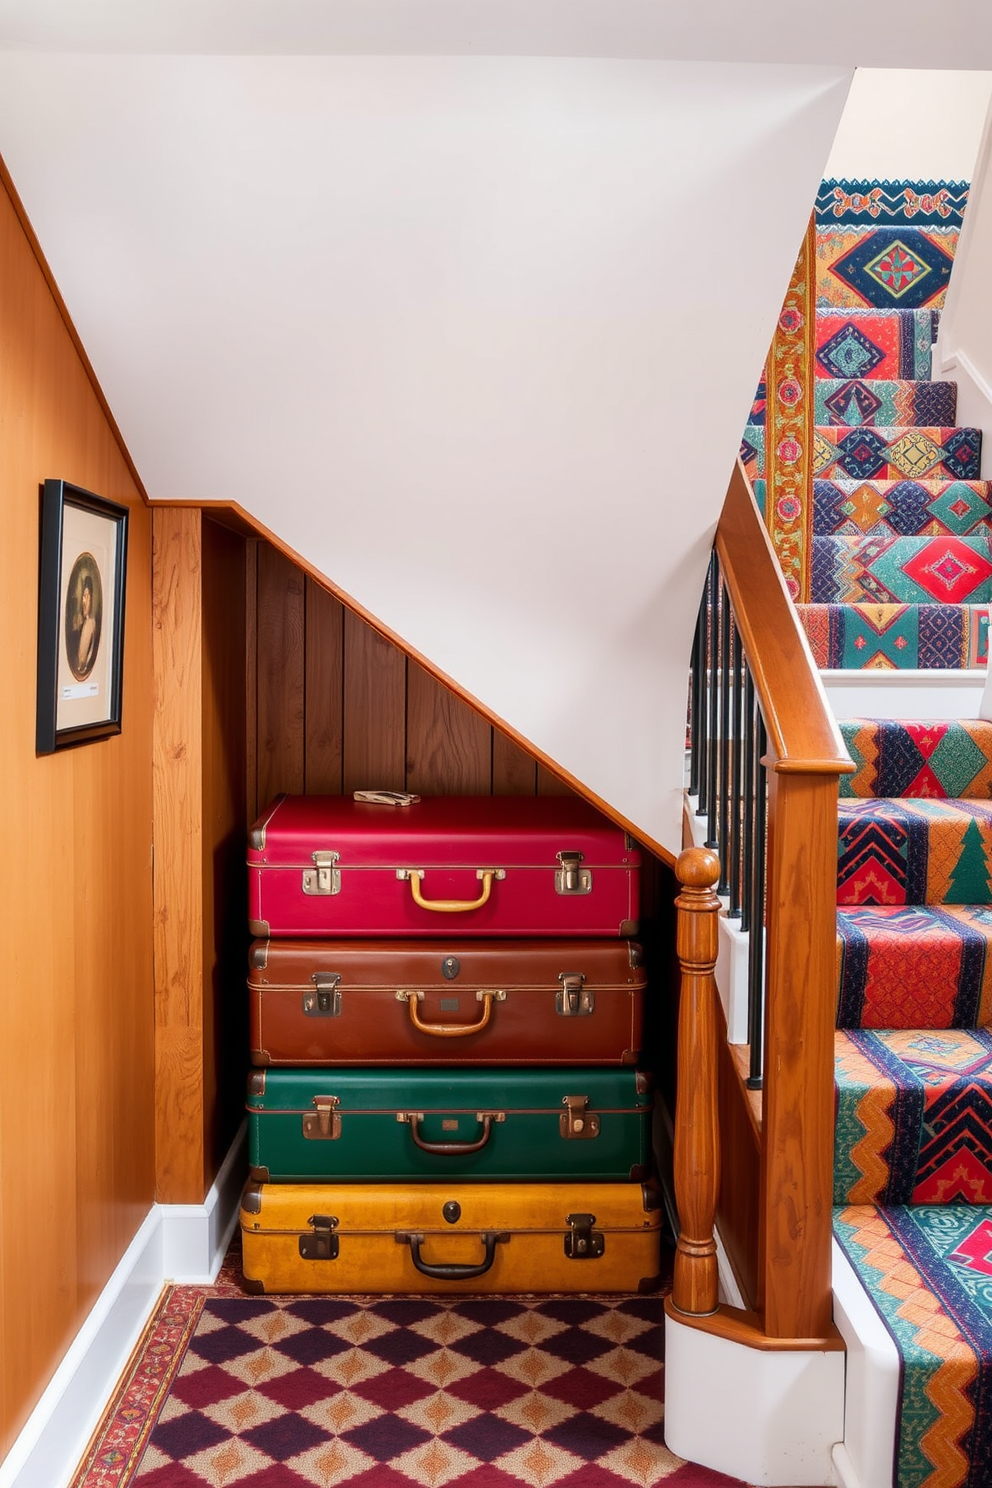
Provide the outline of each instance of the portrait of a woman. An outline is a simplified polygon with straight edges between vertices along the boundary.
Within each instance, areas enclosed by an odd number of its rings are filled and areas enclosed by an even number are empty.
[[[85,552],[80,554],[73,565],[67,588],[65,608],[65,646],[67,663],[76,680],[85,680],[92,671],[99,651],[102,616],[102,584],[98,565],[92,554]]]

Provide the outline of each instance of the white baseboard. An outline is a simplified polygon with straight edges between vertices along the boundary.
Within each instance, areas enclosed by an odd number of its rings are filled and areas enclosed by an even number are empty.
[[[246,1169],[246,1128],[243,1124],[203,1205],[153,1205],[149,1211],[65,1355],[46,1390],[0,1466],[0,1488],[64,1488],[76,1470],[110,1396],[167,1282],[208,1283],[216,1278],[238,1219],[239,1199]]]

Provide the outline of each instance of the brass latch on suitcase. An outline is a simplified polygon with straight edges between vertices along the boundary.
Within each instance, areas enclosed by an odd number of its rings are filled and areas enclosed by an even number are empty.
[[[313,1104],[316,1109],[314,1113],[305,1113],[302,1118],[303,1137],[308,1140],[337,1140],[341,1134],[341,1116],[339,1110],[340,1101],[337,1096],[313,1096]]]
[[[566,1223],[571,1227],[564,1237],[564,1249],[566,1257],[573,1259],[594,1259],[603,1255],[605,1248],[605,1238],[602,1232],[595,1231],[592,1227],[596,1221],[595,1215],[587,1213],[575,1213],[566,1216]]]
[[[313,1215],[307,1221],[313,1228],[312,1233],[299,1235],[299,1253],[302,1258],[310,1260],[336,1260],[339,1253],[339,1236],[334,1232],[338,1224],[338,1220],[336,1216]]]
[[[567,1095],[562,1098],[562,1103],[568,1109],[559,1116],[560,1135],[566,1139],[591,1139],[599,1136],[600,1129],[600,1119],[598,1115],[587,1113],[589,1097],[583,1095],[579,1096]]]
[[[595,994],[593,990],[584,988],[585,975],[564,972],[559,974],[558,980],[562,983],[562,990],[556,994],[556,1010],[559,1015],[571,1017],[586,1016],[592,1014],[595,1009]]]
[[[592,888],[592,869],[580,869],[579,865],[584,855],[577,851],[559,851],[556,856],[561,866],[555,873],[555,888],[558,895],[577,895],[590,893]]]
[[[340,975],[331,973],[313,973],[312,978],[316,991],[303,993],[303,1013],[308,1016],[322,1016],[335,1017],[340,1015],[341,1009]]]
[[[302,875],[302,888],[304,894],[317,896],[334,895],[340,892],[341,882],[341,875],[336,866],[340,855],[334,851],[314,851],[311,856],[315,865],[314,869],[304,869]]]

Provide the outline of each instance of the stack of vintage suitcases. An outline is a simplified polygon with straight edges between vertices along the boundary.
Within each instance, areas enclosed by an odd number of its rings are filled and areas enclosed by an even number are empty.
[[[280,796],[252,829],[249,848],[251,1049],[248,1101],[251,1176],[242,1201],[243,1268],[254,1291],[368,1293],[637,1291],[658,1285],[661,1206],[651,1179],[651,1079],[638,1070],[645,981],[638,944],[640,852],[627,835],[579,798],[426,798],[370,790],[351,797]]]

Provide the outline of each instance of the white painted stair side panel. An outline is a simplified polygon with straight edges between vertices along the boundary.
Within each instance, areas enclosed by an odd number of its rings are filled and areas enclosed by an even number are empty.
[[[678,1322],[666,1315],[665,1352],[665,1429],[667,1445],[673,1453],[763,1488],[828,1488],[839,1483],[831,1448],[844,1437],[844,1353],[840,1351],[766,1351],[753,1349]]]

